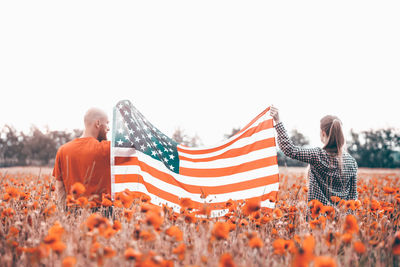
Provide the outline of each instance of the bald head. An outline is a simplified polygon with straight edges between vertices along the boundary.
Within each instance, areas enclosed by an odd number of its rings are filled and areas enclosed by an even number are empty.
[[[84,137],[85,136],[91,136],[99,140],[100,141],[105,140],[107,139],[106,135],[109,129],[108,124],[109,123],[107,114],[102,110],[98,108],[90,108],[86,113],[84,117],[85,131]]]
[[[90,108],[86,113],[84,117],[84,121],[85,127],[89,127],[97,121],[100,120],[108,120],[108,117],[106,113],[102,110],[98,108]]]

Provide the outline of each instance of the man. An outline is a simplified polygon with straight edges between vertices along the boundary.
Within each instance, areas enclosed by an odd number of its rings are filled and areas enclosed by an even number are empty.
[[[71,189],[74,184],[79,182],[84,185],[86,189],[83,195],[89,199],[95,201],[98,206],[101,202],[102,194],[111,194],[110,147],[110,143],[107,139],[107,133],[109,130],[108,123],[109,123],[107,114],[103,111],[97,108],[91,108],[85,113],[84,120],[85,129],[82,137],[73,140],[61,146],[57,152],[53,174],[56,180],[56,187],[57,199],[64,207],[66,195],[71,193]]]

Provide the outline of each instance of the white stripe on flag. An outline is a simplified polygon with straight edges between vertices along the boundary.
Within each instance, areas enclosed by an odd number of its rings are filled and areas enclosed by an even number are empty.
[[[234,157],[229,158],[217,159],[212,161],[202,162],[195,162],[183,160],[179,162],[180,167],[189,168],[200,169],[221,168],[234,166],[238,165],[252,161],[264,158],[275,156],[277,155],[276,148],[274,147],[270,147],[268,148],[262,149],[250,152],[250,153]]]

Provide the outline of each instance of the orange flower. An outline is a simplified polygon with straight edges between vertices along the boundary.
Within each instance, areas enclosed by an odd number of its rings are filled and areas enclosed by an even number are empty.
[[[132,204],[134,199],[134,195],[127,189],[124,190],[124,191],[117,194],[116,197],[117,200],[120,200],[125,208],[129,208]]]
[[[358,232],[359,230],[358,224],[356,218],[355,219],[354,215],[348,214],[346,217],[344,227],[344,231],[350,233],[350,234]]]
[[[380,209],[381,207],[380,203],[374,199],[372,200],[371,201],[370,207],[371,211],[376,211]]]
[[[383,190],[386,195],[390,195],[395,193],[396,191],[396,189],[389,187],[383,187]]]
[[[54,212],[55,214],[56,208],[57,210],[56,205],[52,205],[46,208],[45,209],[43,212],[45,215],[49,216],[53,214]]]
[[[127,248],[124,253],[124,256],[126,260],[133,260],[140,261],[141,257],[142,257],[142,253],[138,252],[140,251],[135,250],[132,248]]]
[[[87,206],[89,202],[87,198],[85,197],[80,197],[76,200],[76,204],[83,208]]]
[[[231,255],[228,253],[223,254],[220,258],[219,263],[219,267],[233,267],[237,266],[235,265]]]
[[[315,229],[319,224],[320,226],[320,220],[318,219],[314,219],[316,220],[312,220],[311,219],[310,224],[311,229]]]
[[[321,257],[316,257],[314,262],[314,266],[317,267],[336,267],[336,263],[334,259],[330,257],[326,256],[319,256]]]
[[[263,242],[262,241],[258,236],[256,236],[252,237],[249,241],[249,246],[252,248],[261,248],[263,246]]]
[[[274,249],[274,254],[282,255],[286,253],[287,250],[292,250],[294,246],[294,242],[291,240],[286,240],[279,238],[275,240],[274,241],[272,245]]]
[[[115,256],[116,255],[116,251],[109,247],[104,247],[103,252],[104,250],[104,256],[107,258],[111,258]]]
[[[400,255],[400,232],[396,232],[392,247],[392,251],[393,255]]]
[[[115,230],[111,227],[110,226],[108,227],[102,232],[101,233],[102,236],[106,238],[109,238],[113,236],[116,232],[116,230]]]
[[[273,210],[273,217],[277,219],[281,218],[282,216],[283,218],[283,212],[280,210],[282,209],[276,208]]]
[[[186,223],[196,223],[197,219],[195,215],[195,213],[190,213],[187,211],[185,211],[184,214],[184,218]]]
[[[246,226],[250,223],[245,219],[241,219],[239,223],[240,226]]]
[[[133,218],[134,212],[134,210],[132,209],[124,209],[124,213],[123,214],[125,218],[129,221]]]
[[[200,215],[205,215],[210,216],[211,214],[211,210],[210,205],[209,205],[206,203],[202,205],[201,206],[200,208],[196,213]]]
[[[305,238],[302,243],[299,249],[292,249],[295,250],[295,255],[293,263],[293,266],[297,267],[301,267],[308,266],[310,261],[313,259],[314,255],[313,253],[315,245],[315,241],[314,237],[310,235]],[[296,239],[299,244],[299,240],[300,241],[298,236],[295,236],[295,240]]]
[[[17,236],[19,234],[20,230],[17,228],[13,226],[11,226],[9,230],[9,236]]]
[[[247,216],[254,212],[259,210],[261,207],[261,200],[258,196],[257,198],[247,199],[245,204],[243,207],[242,212]]]
[[[6,208],[8,209],[4,209],[2,212],[1,216],[2,218],[6,217],[10,217],[10,218],[14,216],[15,212],[12,208]]]
[[[354,243],[354,250],[359,254],[361,254],[365,253],[366,249],[364,244],[362,242],[358,241]]]
[[[352,238],[352,234],[348,233],[346,233],[342,235],[342,241],[347,244],[351,242]]]
[[[335,215],[335,211],[334,207],[330,206],[323,206],[323,209],[322,207],[321,213],[323,213],[327,214],[328,218],[333,219]]]
[[[237,201],[232,201],[234,200],[230,199],[225,203],[225,205],[229,210],[231,212],[235,211],[237,207]]]
[[[69,256],[71,257],[67,257],[63,259],[62,263],[62,267],[74,267],[77,261],[75,257]]]
[[[345,206],[346,204],[346,208],[354,211],[356,208],[355,201],[353,200],[347,200]]]
[[[85,194],[86,189],[84,185],[81,183],[77,182],[73,184],[71,188],[71,193],[76,197],[77,197],[83,194],[84,192]]]
[[[51,249],[57,253],[59,254],[63,252],[66,247],[66,246],[63,242],[59,241],[54,242],[56,243],[51,244]]]
[[[184,243],[181,243],[181,244],[173,249],[172,253],[177,254],[179,259],[182,261],[184,259],[185,255],[186,247]]]
[[[170,236],[175,238],[176,241],[182,241],[183,239],[183,234],[181,230],[180,231],[179,227],[176,226],[172,226],[166,230],[166,234]]]
[[[337,203],[342,199],[336,196],[331,196],[330,199],[333,203]]]
[[[147,224],[151,224],[154,228],[154,229],[158,230],[162,224],[164,219],[160,214],[159,212],[156,212],[152,210],[151,210],[146,213],[146,220]]]
[[[96,213],[93,214],[92,213],[86,221],[86,224],[90,231],[101,226],[102,225],[109,225],[109,223],[107,219]]]
[[[57,236],[61,237],[61,236],[65,231],[64,229],[58,221],[56,221],[53,226],[49,229],[48,233],[51,234],[57,235]]]
[[[192,210],[194,207],[194,202],[189,198],[181,198],[180,201],[180,206],[185,209]]]
[[[109,207],[112,206],[112,201],[106,198],[103,198],[102,201],[101,205],[105,207]]]
[[[230,228],[229,223],[223,222],[219,222],[219,221],[215,223],[213,228],[212,230],[212,234],[215,238],[219,240],[222,239],[227,239],[229,236],[229,232]]]
[[[145,241],[151,241],[155,240],[155,238],[154,234],[151,233],[151,232],[144,230],[140,232],[139,237]]]
[[[12,198],[18,198],[18,197],[20,193],[18,189],[13,187],[9,187],[6,189],[6,193]]]
[[[324,205],[319,201],[315,199],[314,199],[310,201],[309,202],[308,206],[309,204],[311,211],[311,217],[314,219],[318,217],[320,213],[323,208]]]
[[[113,229],[117,231],[121,230],[122,229],[122,225],[121,222],[117,221],[119,220],[114,220]]]
[[[10,195],[7,193],[6,192],[3,196],[3,200],[7,202],[10,200]]]

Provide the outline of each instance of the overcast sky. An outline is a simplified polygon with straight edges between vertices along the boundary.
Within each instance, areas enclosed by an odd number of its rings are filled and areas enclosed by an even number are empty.
[[[206,146],[217,143],[234,127],[242,127],[272,103],[281,110],[281,118],[289,130],[295,128],[310,138],[312,145],[319,145],[319,120],[325,114],[336,114],[342,119],[346,132],[353,128],[357,131],[377,127],[400,127],[399,105],[400,73],[400,1],[181,1],[0,1],[0,125],[11,124],[18,129],[28,129],[31,124],[52,129],[83,128],[83,115],[90,106],[104,108],[111,116],[113,107],[120,99],[129,99],[154,125],[170,136],[178,126],[191,135],[197,134]]]

